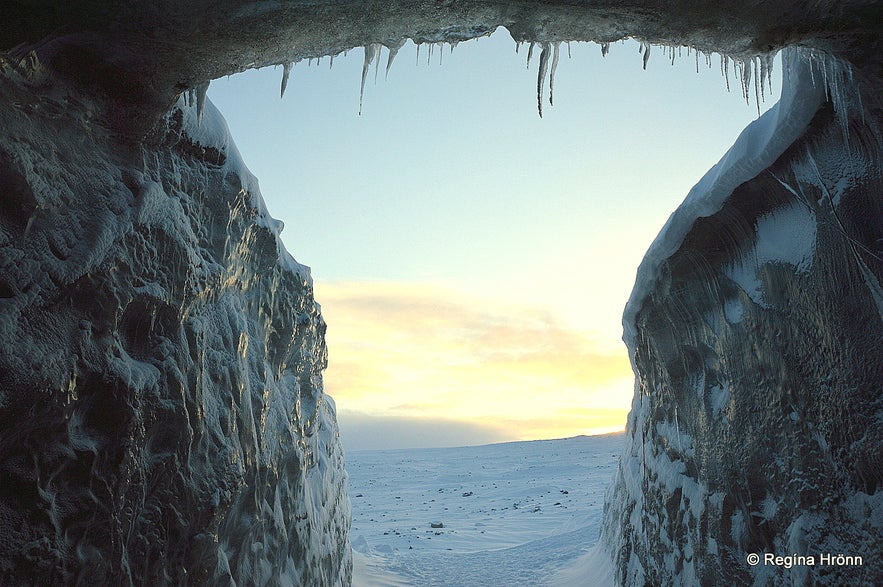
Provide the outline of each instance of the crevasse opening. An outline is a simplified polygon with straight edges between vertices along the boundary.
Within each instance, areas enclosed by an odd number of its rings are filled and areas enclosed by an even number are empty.
[[[541,311],[582,342],[562,352],[593,352],[622,358],[615,384],[623,418],[631,397],[631,376],[622,353],[619,311],[634,282],[634,268],[662,221],[713,159],[753,115],[736,94],[728,94],[715,69],[699,66],[703,76],[696,76],[696,58],[678,60],[674,49],[668,61],[642,71],[641,44],[601,46],[601,60],[594,45],[573,43],[571,60],[559,55],[563,102],[554,118],[524,120],[526,105],[503,107],[513,92],[523,91],[531,66],[538,81],[554,62],[554,47],[549,45],[545,66],[514,45],[522,59],[512,59],[513,47],[504,30],[491,38],[461,44],[440,66],[438,60],[400,61],[388,79],[372,82],[369,74],[404,50],[418,52],[413,43],[387,51],[380,45],[362,55],[338,55],[333,66],[293,68],[283,101],[260,89],[272,85],[273,72],[251,73],[250,92],[267,98],[242,113],[252,121],[230,124],[249,158],[265,194],[285,194],[285,202],[269,205],[290,227],[282,235],[298,259],[314,267],[318,296],[331,326],[328,336],[332,346],[326,387],[337,397],[344,424],[350,411],[370,412],[368,404],[346,402],[345,380],[336,375],[334,340],[346,317],[335,318],[334,298],[341,298],[349,313],[357,301],[344,296],[338,284],[405,283],[418,287],[437,285],[454,290],[457,309],[465,302],[498,305],[505,311],[481,320],[510,321],[509,303],[529,308],[528,323],[545,297],[551,299]],[[674,130],[704,99],[671,107],[678,93],[652,95],[674,66],[683,82],[704,84],[697,94],[724,95],[732,111],[726,115],[702,112],[694,130],[679,130],[698,137],[684,153]],[[612,134],[611,117],[636,118],[634,111],[596,89],[632,84],[633,105],[655,104],[641,120]],[[335,185],[321,179],[326,142],[336,146],[333,161],[346,161],[351,171]],[[627,198],[645,198],[649,187],[660,203],[636,221]],[[624,229],[636,235],[621,247],[629,259],[599,253]],[[593,325],[582,309],[586,299],[604,302],[604,326]],[[253,133],[259,113],[278,127],[274,133],[286,139],[275,146],[268,132]],[[499,72],[488,84],[475,83],[474,76],[486,67]],[[316,135],[294,123],[307,114],[315,122]],[[705,127],[731,127],[714,144]],[[433,146],[409,147],[416,136],[432,137]],[[421,303],[441,303],[442,295],[421,295]],[[232,120],[235,98],[220,105]],[[352,347],[340,363],[351,364],[357,354]],[[415,87],[434,95],[414,101]],[[536,208],[538,194],[555,204]],[[522,276],[527,266],[538,276],[526,282]],[[632,81],[623,82],[615,71],[626,69]],[[435,118],[443,122],[441,131],[424,122]],[[374,323],[382,318],[359,313],[359,319]],[[480,46],[489,42],[491,57],[482,57]],[[413,367],[429,382],[431,369]],[[441,235],[443,230],[458,237],[455,245]],[[365,104],[365,87],[378,96]],[[502,111],[499,118],[484,111],[489,106]],[[553,383],[549,385],[577,390],[572,383]],[[592,282],[598,273],[610,276],[602,283]],[[359,124],[346,122],[361,109]],[[590,397],[602,388],[589,382]],[[393,243],[411,242],[406,252]],[[414,355],[409,365],[426,364]],[[359,81],[360,95],[355,93],[353,75]],[[427,262],[438,267],[427,276]],[[304,196],[291,190],[296,181]],[[651,128],[649,141],[640,137]],[[602,412],[610,402],[601,399]],[[389,265],[405,266],[390,272]],[[390,304],[397,301],[384,291]]]

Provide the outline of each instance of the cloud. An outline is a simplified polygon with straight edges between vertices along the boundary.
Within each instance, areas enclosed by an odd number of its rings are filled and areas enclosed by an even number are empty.
[[[626,415],[619,410],[609,409],[587,413],[520,420],[516,419],[487,420],[475,421],[446,418],[393,415],[372,415],[357,411],[339,410],[338,417],[342,442],[345,450],[383,450],[403,448],[424,448],[480,445],[511,441],[573,437],[579,434],[601,434],[622,431],[624,424],[611,424],[611,418],[624,421]]]
[[[398,416],[461,423],[465,421],[511,436],[514,430],[559,431],[557,435],[585,434],[587,429],[612,429],[624,420],[632,395],[632,376],[625,348],[618,341],[605,343],[593,332],[573,328],[542,307],[469,296],[444,285],[420,283],[372,282],[332,283],[318,282],[315,289],[328,325],[329,367],[325,375],[326,389],[342,408],[378,417]],[[572,434],[560,428],[565,422]]]
[[[493,426],[441,418],[398,417],[392,416],[374,416],[358,412],[340,410],[338,416],[342,443],[346,451],[361,450],[381,450],[403,448],[451,447],[488,444],[505,441],[510,439],[504,432]]]
[[[544,416],[533,418],[504,420],[496,422],[496,426],[513,440],[565,438],[581,434],[594,435],[620,431],[624,430],[628,410],[621,408],[584,408],[582,409],[554,412]]]

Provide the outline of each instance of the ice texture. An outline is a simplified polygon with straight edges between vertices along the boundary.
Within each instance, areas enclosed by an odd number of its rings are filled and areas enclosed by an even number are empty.
[[[255,178],[248,172],[219,113],[200,90],[195,105],[181,96],[162,121],[164,131],[155,144],[126,145],[90,116],[95,103],[65,96],[49,77],[42,77],[40,95],[21,76],[0,77],[0,101],[18,106],[0,110],[0,183],[3,189],[0,254],[0,585],[349,585],[351,564],[348,536],[350,509],[333,403],[322,391],[321,370],[326,366],[325,325],[314,299],[309,269],[293,261],[279,241],[280,224],[267,214]]]
[[[881,203],[883,146],[879,111],[868,110],[868,97],[879,93],[880,79],[868,78],[849,87],[852,65],[805,49],[787,50],[781,102],[745,130],[723,159],[696,185],[659,234],[642,263],[624,317],[624,331],[636,377],[626,450],[606,504],[603,542],[614,560],[615,577],[619,585],[852,585],[869,587],[883,584],[883,568],[878,559],[883,543],[883,403],[883,309],[879,287],[883,276]],[[864,565],[750,565],[747,558],[751,554],[819,556],[824,553],[863,556]]]

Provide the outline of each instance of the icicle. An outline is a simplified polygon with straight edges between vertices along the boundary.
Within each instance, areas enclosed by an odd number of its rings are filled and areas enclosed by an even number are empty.
[[[376,44],[376,52],[375,69],[374,82],[376,86],[376,84],[379,72],[379,68],[381,59],[380,59],[382,51],[382,45]]]
[[[330,57],[329,70],[330,70],[333,68],[334,56],[335,55],[331,55]]]
[[[606,57],[609,52],[610,47],[610,43],[608,42],[603,42],[605,43],[601,43],[600,48],[602,57]],[[569,43],[568,45],[568,51],[569,49]]]
[[[759,57],[761,82],[761,97],[765,102],[765,96],[767,89],[772,90],[772,78],[773,56],[769,54]]]
[[[515,47],[516,47],[515,51],[517,55],[518,54],[522,43],[521,41],[517,41]]]
[[[196,87],[196,98],[197,120],[201,123],[206,103],[206,96],[210,83],[210,79]]]
[[[570,41],[567,41],[568,57],[568,59],[572,59],[571,49],[571,45]],[[608,43],[608,47],[609,49],[609,45]]]
[[[760,58],[758,58],[755,66],[754,67],[754,80],[755,98],[758,116],[762,115],[761,114],[761,94],[762,94],[760,86],[761,86],[761,71]]]
[[[813,86],[816,86],[817,84],[815,77],[815,72],[816,68],[815,67],[811,67],[809,68],[810,72],[810,79]],[[811,61],[816,61],[813,59],[811,59]]]
[[[826,100],[831,101],[831,85],[828,79],[828,71],[827,60],[820,60],[822,71],[823,82],[825,91]]]
[[[364,59],[362,73],[361,77],[360,96],[359,115],[361,115],[365,85],[367,74],[370,67],[375,58],[377,45],[375,44],[364,45]]]
[[[752,73],[752,61],[743,62],[741,64],[741,80],[743,95],[746,101],[746,104],[750,104],[750,89]]]
[[[541,53],[538,67],[537,90],[537,96],[538,112],[541,119],[542,117],[542,91],[547,71],[550,46],[550,42],[541,42]]]
[[[427,67],[430,63],[435,45],[434,43],[429,43],[428,48],[427,62],[426,60]]]
[[[290,63],[283,64],[283,74],[281,82],[280,95],[280,99],[284,96],[289,80],[290,74],[292,67],[292,63],[288,62]]]
[[[650,55],[650,45],[648,44],[642,44],[642,48],[644,49],[643,54],[643,69],[646,70]]]
[[[388,75],[393,62],[399,50],[403,45],[405,41],[401,41],[397,46],[388,47],[388,56],[387,63],[385,69],[385,79],[388,79]]]
[[[554,84],[555,74],[559,60],[559,54],[560,42],[555,42],[552,46],[553,50],[553,54],[551,67],[550,74],[550,106],[554,106],[553,102]]]
[[[418,43],[416,46],[416,65],[419,65],[420,50],[422,43]]]
[[[438,42],[439,54],[439,65],[442,66],[443,64],[443,60],[444,50],[443,52],[444,43],[442,42]]]
[[[722,55],[720,56],[721,62],[721,73],[725,78],[727,91],[730,92],[731,90],[729,82],[729,57]]]
[[[532,57],[533,51],[536,43],[532,41],[529,46],[527,58],[526,63],[527,68],[529,68]]]

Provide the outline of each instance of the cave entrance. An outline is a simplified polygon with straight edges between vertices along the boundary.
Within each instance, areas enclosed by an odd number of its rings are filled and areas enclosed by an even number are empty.
[[[328,324],[329,366],[325,376],[326,391],[336,400],[345,448],[478,444],[494,441],[560,437],[622,429],[632,398],[632,377],[619,321],[644,251],[692,186],[722,156],[744,127],[759,115],[755,103],[747,104],[731,71],[729,93],[718,60],[653,47],[645,70],[637,41],[614,44],[605,58],[593,43],[562,44],[551,95],[549,76],[543,81],[543,118],[538,117],[536,89],[540,52],[525,45],[517,49],[505,28],[488,37],[451,46],[402,46],[387,76],[387,48],[368,70],[361,107],[359,90],[366,60],[362,49],[295,66],[280,101],[281,68],[252,71],[213,82],[208,94],[227,119],[246,164],[259,179],[270,213],[287,224],[282,236],[291,255],[312,267],[316,294]],[[768,97],[761,110],[776,102]]]

